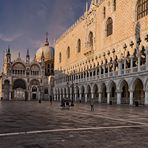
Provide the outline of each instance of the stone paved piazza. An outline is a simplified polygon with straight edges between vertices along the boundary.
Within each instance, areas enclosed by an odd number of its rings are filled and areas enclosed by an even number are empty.
[[[113,148],[117,147],[128,148],[148,148],[148,108],[143,106],[137,107],[123,106],[111,105],[113,106],[105,105],[95,105],[95,111],[91,113],[89,104],[75,104],[75,106],[69,110],[62,110],[60,107],[60,103],[54,102],[51,107],[50,102],[43,102],[40,104],[37,102],[15,102],[0,102],[0,148],[107,148]]]

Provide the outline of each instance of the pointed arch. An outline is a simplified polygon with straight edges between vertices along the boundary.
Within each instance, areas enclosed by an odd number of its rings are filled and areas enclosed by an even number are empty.
[[[77,44],[77,52],[80,53],[81,51],[81,41],[82,40],[78,39]]]
[[[128,84],[126,80],[121,80],[119,83],[119,89],[121,92],[121,104],[129,104],[130,103],[129,100],[129,88]]]
[[[138,101],[138,103],[143,105],[144,103],[145,94],[144,93],[144,87],[143,83],[141,79],[137,78],[137,80],[136,78],[133,84],[133,89],[134,87],[133,91],[134,90],[133,96],[134,94],[134,102],[137,101]]]
[[[112,35],[113,31],[113,21],[111,17],[109,17],[106,22],[106,35],[107,37],[111,35]]]

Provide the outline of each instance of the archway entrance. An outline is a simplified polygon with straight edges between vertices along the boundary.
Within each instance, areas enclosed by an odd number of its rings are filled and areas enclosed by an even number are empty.
[[[110,100],[113,104],[117,104],[117,98],[116,95],[117,97],[116,92],[116,85],[113,81],[110,88],[111,94]]]
[[[14,81],[13,90],[14,88],[14,100],[27,100],[28,99],[27,96],[28,98],[26,90],[26,85],[25,81],[21,79],[18,79]]]
[[[9,80],[5,80],[4,83],[4,90],[3,88],[4,92],[4,97],[3,95],[4,99],[3,97],[4,100],[9,100],[10,98],[9,94],[10,96],[10,81]]]
[[[83,85],[81,88],[81,102],[85,102],[85,90]]]
[[[138,101],[138,102],[140,105],[144,105],[144,97],[145,97],[143,88],[143,84],[141,80],[139,79],[138,78],[135,82],[135,83],[134,87],[135,85],[134,92],[134,102],[137,101]]]
[[[91,99],[91,88],[88,84],[87,89],[87,101],[89,102]]]
[[[39,82],[37,79],[33,79],[32,81],[31,79],[30,86],[31,91],[30,94],[31,92],[30,97],[31,95],[30,99],[33,100],[39,100],[41,96],[41,94],[39,92],[40,87]],[[42,99],[43,99],[43,98],[42,97]]]
[[[32,100],[37,100],[38,99],[37,94],[37,88],[38,87],[34,86],[32,88]]]
[[[121,88],[121,92],[122,90],[121,95],[121,104],[129,104],[129,90],[128,92],[129,88],[128,85],[126,81],[123,81]]]
[[[106,103],[107,105],[107,89],[105,84],[103,82],[101,89],[102,87],[102,94],[101,103]]]
[[[95,83],[93,90],[94,94],[94,101],[97,102],[98,102],[99,95],[98,94],[98,87]]]

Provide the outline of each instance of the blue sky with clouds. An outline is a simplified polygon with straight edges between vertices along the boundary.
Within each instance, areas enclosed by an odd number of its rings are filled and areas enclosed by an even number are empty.
[[[0,54],[0,68],[2,64],[3,50],[7,49],[8,45],[10,46],[11,50],[13,53],[12,57],[16,56],[19,51],[21,52],[21,57],[25,56],[27,48],[28,49],[30,49],[30,53],[33,59],[33,57],[36,51],[40,46],[40,45],[45,39],[45,33],[48,32],[49,34],[49,39],[51,43],[56,39],[65,31],[84,13],[86,0],[4,0],[0,0]]]

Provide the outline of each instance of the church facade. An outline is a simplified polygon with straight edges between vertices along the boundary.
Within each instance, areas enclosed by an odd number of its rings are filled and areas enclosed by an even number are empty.
[[[46,36],[46,40],[44,44],[37,51],[35,57],[33,61],[30,60],[29,50],[27,50],[26,58],[25,62],[21,57],[19,52],[17,59],[13,60],[12,61],[10,48],[7,49],[4,59],[2,72],[0,76],[0,96],[2,100],[49,100],[53,95],[53,85],[54,65],[54,50],[53,48],[49,46],[48,38]]]
[[[54,96],[55,100],[61,100],[64,98],[69,98],[74,101],[88,102],[92,99],[98,103],[113,104],[126,104],[133,105],[137,102],[142,105],[148,105],[148,1],[146,0],[92,0],[89,8],[87,3],[86,6],[86,10],[83,16],[61,36],[57,41],[55,47],[55,79]]]

